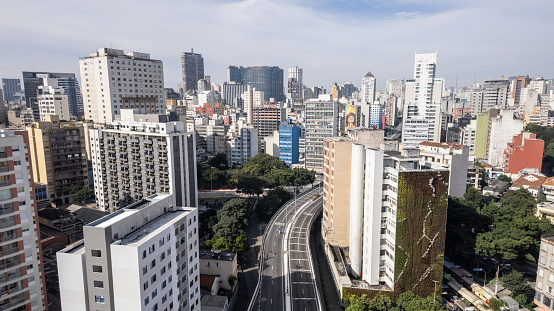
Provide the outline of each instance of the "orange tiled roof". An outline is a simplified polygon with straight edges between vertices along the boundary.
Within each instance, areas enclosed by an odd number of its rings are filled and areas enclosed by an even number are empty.
[[[536,190],[540,188],[546,180],[547,179],[546,177],[534,174],[530,174],[521,177],[514,182],[512,186],[513,187],[521,188],[523,187]]]

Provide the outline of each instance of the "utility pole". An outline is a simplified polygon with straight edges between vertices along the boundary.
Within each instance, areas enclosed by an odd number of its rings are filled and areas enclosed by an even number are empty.
[[[433,280],[434,284],[434,294],[433,296],[434,300],[434,304],[436,304],[436,286],[439,281],[435,280]]]

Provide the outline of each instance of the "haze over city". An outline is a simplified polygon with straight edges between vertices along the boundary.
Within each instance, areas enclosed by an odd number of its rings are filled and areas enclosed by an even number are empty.
[[[164,62],[165,86],[174,88],[180,81],[180,53],[192,49],[204,55],[207,75],[220,84],[226,80],[226,68],[230,65],[272,65],[287,68],[297,65],[304,68],[305,85],[330,87],[333,82],[343,83],[349,81],[358,86],[360,79],[369,69],[377,78],[377,87],[383,90],[386,79],[412,78],[413,53],[439,52],[437,77],[445,78],[447,88],[455,85],[458,76],[458,87],[489,79],[527,74],[533,77],[548,76],[554,68],[550,55],[553,45],[550,36],[551,17],[554,13],[554,7],[549,0],[517,1],[430,1],[426,0],[360,1],[312,1],[308,0],[272,1],[267,0],[221,1],[203,1],[93,1],[10,1],[3,4],[0,26],[3,30],[0,34],[1,76],[19,77],[24,70],[78,72],[78,59],[101,47],[107,46],[126,50],[143,51]]]

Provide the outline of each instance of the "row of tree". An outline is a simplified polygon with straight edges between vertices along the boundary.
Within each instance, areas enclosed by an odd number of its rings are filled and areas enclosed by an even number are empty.
[[[382,294],[379,294],[373,298],[369,298],[367,295],[357,296],[346,293],[343,297],[343,301],[347,311],[437,311],[444,310],[441,306],[441,300],[440,295],[437,295],[435,299],[432,295],[425,298],[420,297],[410,291],[400,294],[395,303],[390,297]]]

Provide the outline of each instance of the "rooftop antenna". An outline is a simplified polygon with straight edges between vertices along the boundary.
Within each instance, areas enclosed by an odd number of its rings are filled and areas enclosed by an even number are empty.
[[[193,53],[193,48],[191,48],[191,53]]]

